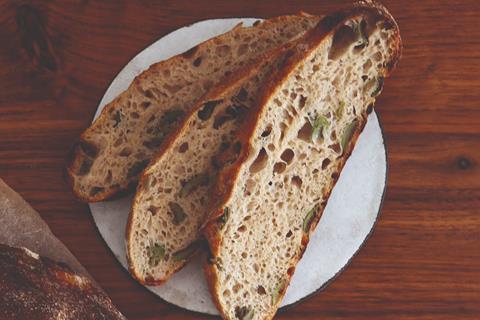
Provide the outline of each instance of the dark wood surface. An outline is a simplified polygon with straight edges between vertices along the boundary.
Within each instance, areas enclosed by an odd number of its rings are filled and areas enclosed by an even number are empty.
[[[389,168],[388,187],[383,212],[373,235],[348,268],[323,292],[279,315],[282,319],[480,319],[480,2],[476,0],[465,1],[439,0],[421,1],[384,1],[399,22],[404,42],[404,56],[377,103],[388,147]],[[311,13],[322,14],[350,2],[318,0],[304,1],[223,1],[168,0],[164,1],[0,1],[0,176],[38,210],[57,236],[65,243],[104,288],[121,311],[130,319],[206,319],[210,318],[185,311],[161,301],[130,278],[106,247],[94,225],[87,205],[76,201],[62,178],[64,158],[71,144],[89,124],[104,92],[119,70],[138,52],[167,33],[185,25],[204,19],[222,17],[266,17],[303,10]]]

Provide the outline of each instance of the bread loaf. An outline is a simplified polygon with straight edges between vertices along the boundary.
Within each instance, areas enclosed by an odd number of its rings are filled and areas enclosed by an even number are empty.
[[[284,68],[270,79],[259,100],[258,111],[253,113],[234,137],[235,144],[241,150],[237,160],[221,171],[211,197],[212,214],[204,231],[211,252],[205,270],[214,301],[224,319],[270,319],[274,316],[299,261],[327,203],[329,195],[363,127],[386,78],[398,61],[401,49],[401,41],[397,25],[385,8],[368,1],[359,3],[355,7],[324,18],[310,36],[309,45],[295,50]]]
[[[74,272],[67,265],[57,263],[50,259],[43,257],[25,248],[15,248],[0,244],[0,319],[9,320],[17,320],[34,319],[49,320],[54,319],[71,320],[126,319],[113,305],[107,295],[93,284],[90,279]]]
[[[106,106],[92,125],[83,132],[78,143],[74,146],[69,156],[66,172],[74,192],[79,199],[90,202],[105,200],[117,194],[134,188],[140,175],[164,139],[177,125],[198,99],[217,83],[221,83],[227,76],[255,60],[262,54],[299,36],[311,28],[318,22],[318,17],[303,14],[279,17],[257,23],[252,27],[237,26],[233,30],[194,47],[184,53],[153,65],[134,79],[130,87]]]

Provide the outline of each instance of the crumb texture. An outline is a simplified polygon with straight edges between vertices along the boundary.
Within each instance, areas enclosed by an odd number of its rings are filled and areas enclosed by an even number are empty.
[[[253,108],[260,90],[270,74],[281,66],[291,45],[279,48],[247,69],[248,71],[233,79],[231,84],[224,90],[199,103],[185,121],[181,131],[168,148],[146,169],[145,178],[140,181],[130,217],[130,229],[127,236],[127,247],[131,269],[142,282],[152,282],[164,281],[174,272],[182,267],[199,246],[200,235],[199,229],[206,219],[208,200],[211,186],[215,183],[218,171],[226,165],[234,161],[240,150],[234,145],[233,136],[238,127]],[[155,258],[155,247],[162,248],[160,257]]]
[[[236,27],[231,31],[203,43],[178,56],[153,65],[135,79],[128,89],[107,105],[99,117],[81,136],[80,141],[73,150],[67,170],[76,195],[84,201],[101,201],[118,192],[133,188],[142,172],[167,135],[177,126],[199,98],[215,85],[242,67],[252,62],[266,52],[300,36],[318,22],[318,17],[304,15],[277,17],[260,23],[252,27]]]
[[[214,264],[210,266],[215,281],[213,294],[226,319],[269,319],[273,317],[287,288],[289,281],[324,208],[331,190],[340,173],[341,169],[366,121],[367,115],[371,111],[376,97],[380,94],[389,64],[397,57],[397,34],[391,25],[368,16],[360,15],[349,20],[306,53],[302,58],[298,59],[289,75],[279,80],[272,92],[267,93],[259,117],[248,138],[249,157],[236,167],[238,171],[226,200],[220,205],[219,210],[227,214],[212,222],[207,228],[214,228],[216,236],[208,238],[212,251]],[[231,177],[228,167],[220,175]]]

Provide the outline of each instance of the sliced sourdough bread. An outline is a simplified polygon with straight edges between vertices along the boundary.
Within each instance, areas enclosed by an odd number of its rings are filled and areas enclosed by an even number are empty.
[[[383,81],[397,63],[401,52],[401,41],[397,24],[384,8],[371,2],[361,2],[352,8],[324,18],[310,35],[309,45],[295,51],[281,71],[273,76],[259,98],[258,108],[237,132],[233,145],[240,149],[238,158],[220,172],[211,196],[212,213],[204,230],[211,256],[205,264],[205,270],[211,293],[220,312],[225,319],[271,319],[276,312],[296,267],[317,224],[324,209],[331,191],[365,124],[376,98],[382,90]]]
[[[316,24],[320,18],[302,13],[297,15],[277,17],[257,23],[251,27],[238,26],[226,33],[196,46],[184,53],[153,65],[136,78],[126,90],[104,108],[101,114],[91,126],[84,131],[70,153],[66,169],[67,175],[75,194],[80,200],[92,202],[105,200],[119,193],[124,193],[135,187],[139,176],[168,133],[173,130],[198,99],[217,83],[222,82],[225,77],[257,59],[262,54],[302,35]]]
[[[226,154],[222,152],[231,146],[234,133],[255,103],[259,93],[269,75],[279,69],[293,46],[302,46],[306,44],[302,38],[275,49],[261,57],[257,62],[244,68],[221,85],[215,88],[198,102],[176,131],[169,136],[161,146],[158,153],[145,170],[139,182],[129,218],[126,238],[128,259],[131,272],[142,284],[160,284],[176,271],[180,269],[199,248],[201,243],[200,227],[205,221],[207,214],[210,189],[219,170],[228,162],[235,159],[235,154]]]

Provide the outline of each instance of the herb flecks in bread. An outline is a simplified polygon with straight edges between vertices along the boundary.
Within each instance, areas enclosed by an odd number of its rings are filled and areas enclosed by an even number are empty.
[[[236,162],[221,171],[212,195],[213,212],[204,231],[209,244],[211,261],[222,260],[221,268],[211,263],[205,263],[207,279],[216,304],[225,319],[241,319],[248,314],[249,319],[270,319],[274,316],[299,261],[326,205],[330,193],[367,120],[367,116],[388,75],[400,56],[401,42],[396,24],[385,9],[369,4],[335,14],[323,22],[332,26],[326,29],[320,27],[312,33],[310,45],[303,50],[297,50],[280,72],[272,76],[260,99],[260,109],[238,131],[234,139],[242,144],[242,151]],[[226,207],[230,214],[225,222],[219,220]]]
[[[156,284],[164,281],[183,266],[199,247],[197,243],[201,234],[199,230],[208,215],[208,199],[211,187],[215,182],[219,170],[235,161],[241,151],[238,144],[232,139],[234,133],[250,112],[255,112],[256,98],[269,75],[282,66],[290,49],[294,43],[278,48],[267,54],[251,66],[242,70],[238,75],[212,91],[196,105],[179,128],[179,133],[172,137],[146,170],[139,184],[131,211],[127,233],[127,251],[131,272],[141,283]],[[147,263],[151,259],[147,248],[158,241],[165,245],[165,258],[154,265]],[[219,219],[225,223],[229,215],[229,210],[225,207],[223,215]]]
[[[278,17],[259,23],[252,27],[237,26],[231,31],[203,43],[182,54],[155,64],[134,79],[129,88],[107,105],[92,125],[82,133],[79,143],[72,149],[67,166],[67,173],[75,195],[81,200],[91,202],[105,200],[117,194],[134,188],[140,175],[169,133],[176,128],[185,114],[191,110],[197,100],[211,88],[244,66],[252,62],[264,53],[301,35],[319,22],[317,17],[304,14],[299,15]],[[242,111],[240,103],[228,114],[217,119],[216,123],[218,127],[231,120],[235,113]],[[216,102],[211,101],[202,112],[202,117],[208,117]]]

